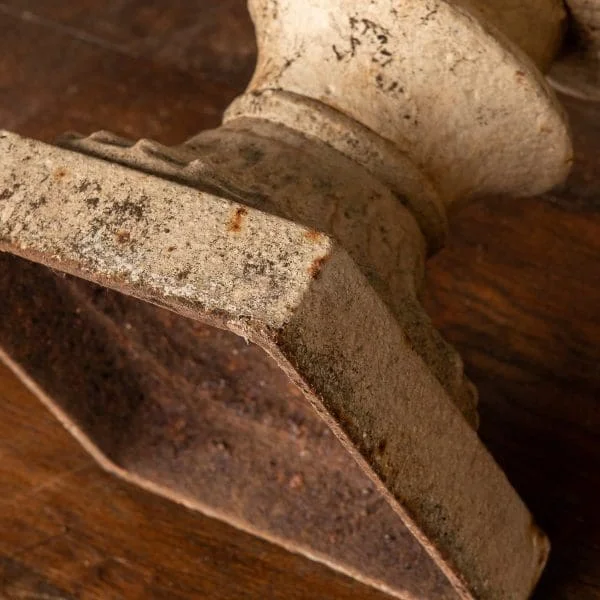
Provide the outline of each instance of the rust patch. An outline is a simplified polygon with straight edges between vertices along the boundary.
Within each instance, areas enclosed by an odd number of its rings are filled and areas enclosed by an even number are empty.
[[[313,279],[317,279],[319,277],[322,270],[324,266],[329,259],[329,255],[325,255],[314,260],[310,266],[308,270],[309,274]]]
[[[315,230],[309,230],[304,233],[305,238],[312,242],[316,242],[320,241],[322,237],[321,233]]]
[[[123,230],[119,230],[116,234],[117,241],[122,244],[127,243],[131,241],[131,236],[129,232]]]
[[[245,217],[248,213],[247,209],[243,207],[238,207],[235,211],[230,221],[228,228],[229,232],[236,232],[234,233],[240,232],[242,227],[243,221]]]
[[[58,167],[54,172],[53,176],[55,180],[60,180],[65,178],[68,174],[68,173],[67,169],[63,167]]]

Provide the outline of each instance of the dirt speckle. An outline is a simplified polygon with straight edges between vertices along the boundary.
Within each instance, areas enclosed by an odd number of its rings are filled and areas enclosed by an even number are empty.
[[[264,157],[264,151],[262,150],[254,144],[249,144],[240,148],[240,153],[249,167],[258,164]]]
[[[238,207],[234,212],[231,219],[229,223],[228,230],[231,232],[237,233],[241,231],[243,223],[245,217],[248,213],[247,209],[243,207]]]
[[[1,193],[0,194],[0,200],[4,200],[9,198],[12,197],[13,193],[14,193],[12,190],[6,189]]]
[[[182,270],[177,273],[177,280],[182,281],[188,278],[192,271],[188,268]]]
[[[125,202],[115,203],[113,207],[114,211],[126,217],[131,217],[139,221],[143,219],[145,211],[144,205],[147,201],[147,197],[142,195],[138,201],[133,201],[128,198]]]
[[[326,263],[329,259],[329,255],[326,255],[315,259],[312,263],[309,268],[309,272],[310,276],[314,279],[318,279],[323,268]]]
[[[68,173],[67,169],[63,167],[60,167],[55,170],[53,174],[53,178],[56,180],[61,180],[65,179],[68,175]]]
[[[124,230],[118,230],[116,234],[117,242],[123,244],[127,243],[131,241],[131,236],[129,232]]]

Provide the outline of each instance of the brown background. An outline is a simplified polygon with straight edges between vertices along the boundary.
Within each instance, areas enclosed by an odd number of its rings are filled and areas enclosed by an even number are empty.
[[[575,171],[564,189],[537,199],[488,199],[455,215],[448,247],[429,263],[427,305],[436,323],[464,355],[468,373],[481,390],[481,436],[551,537],[554,552],[536,598],[589,600],[600,598],[600,106],[563,98],[572,118],[577,153]],[[380,594],[309,561],[126,485],[104,474],[5,369],[0,366],[0,599],[70,600],[75,599],[233,599],[384,598]],[[241,90],[251,74],[255,52],[252,29],[243,0],[8,0],[0,3],[0,127],[47,141],[68,129],[87,133],[104,128],[132,137],[150,137],[166,143],[179,142],[203,128],[217,125],[223,108]]]

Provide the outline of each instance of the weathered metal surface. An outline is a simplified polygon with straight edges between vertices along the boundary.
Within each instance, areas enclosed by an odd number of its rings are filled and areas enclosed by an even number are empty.
[[[261,95],[266,92],[295,94],[301,104],[307,99],[325,104],[359,122],[405,153],[432,182],[446,208],[472,197],[495,193],[524,195],[540,193],[564,179],[573,160],[568,128],[562,108],[539,71],[549,64],[558,46],[566,14],[561,0],[510,1],[456,0],[358,2],[351,0],[252,0],[248,3],[258,31],[259,61],[245,99],[233,103],[231,119],[246,113],[256,117],[263,112]],[[295,127],[322,140],[327,133],[308,113]],[[358,144],[348,152],[354,160],[371,168],[370,158]],[[274,118],[267,104],[264,118]],[[344,137],[343,128],[339,126],[335,137]]]
[[[397,321],[349,257],[332,239],[305,227],[240,204],[114,164],[5,134],[0,139],[3,153],[2,206],[0,213],[0,245],[3,249],[238,333],[265,349],[306,396],[408,528],[465,597],[526,597],[534,584],[547,555],[547,542],[533,527],[530,515],[425,363],[419,357]],[[88,448],[107,447],[102,435],[115,442],[115,433],[106,422],[98,431],[86,423],[82,429],[70,426]],[[137,418],[134,393],[116,413],[118,419]],[[86,411],[103,413],[101,392]],[[156,482],[128,474],[159,492]],[[64,407],[66,420],[77,423],[77,414]],[[183,472],[184,481],[194,475]]]
[[[225,125],[171,149],[146,140],[135,143],[107,133],[66,137],[61,143],[78,152],[51,147],[7,133],[0,133],[0,245],[7,312],[0,345],[15,370],[106,468],[140,485],[294,549],[403,598],[522,599],[530,594],[546,561],[549,543],[476,435],[476,392],[464,375],[460,357],[434,330],[418,302],[426,256],[443,244],[448,212],[463,200],[493,192],[534,194],[562,180],[572,160],[568,129],[559,104],[537,70],[548,66],[559,43],[564,13],[560,2],[392,2],[257,0],[249,2],[259,36],[260,60],[248,92],[228,109]],[[76,277],[51,276],[45,266]]]
[[[4,293],[0,331],[3,350],[28,373],[62,414],[61,418],[86,433],[102,454],[101,460],[120,475],[180,502],[308,555],[405,598],[440,599],[458,598],[446,579],[354,461],[292,383],[264,351],[240,337],[69,276],[61,276],[41,266],[3,253],[0,257],[0,288]]]
[[[325,233],[336,239],[349,253],[400,323],[415,349],[424,359],[471,424],[477,424],[477,396],[474,386],[465,378],[462,361],[456,350],[446,343],[432,325],[417,298],[422,282],[426,245],[418,226],[419,220],[411,215],[409,196],[399,197],[354,163],[325,145],[266,121],[241,119],[234,123],[196,136],[182,146],[168,148],[147,139],[134,143],[104,132],[82,139],[77,136],[65,136],[61,142],[68,147],[145,171],[155,173],[200,189],[209,190],[303,225],[312,231]]]

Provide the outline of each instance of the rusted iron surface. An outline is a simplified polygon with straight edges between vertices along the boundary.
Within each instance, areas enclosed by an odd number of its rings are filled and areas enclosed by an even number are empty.
[[[2,133],[0,143],[7,148],[2,186],[6,191],[0,216],[0,244],[3,249],[229,330],[254,341],[276,359],[279,366],[298,387],[373,482],[394,511],[463,597],[506,597],[526,595],[534,585],[547,556],[547,541],[532,524],[532,517],[425,362],[414,349],[406,330],[349,256],[334,240],[309,228],[223,198],[104,161]],[[102,454],[89,434],[103,423],[94,421],[90,430],[73,427],[73,419],[59,412],[67,426],[102,463],[138,483],[163,494],[165,490],[147,479],[119,469]],[[118,404],[118,416],[138,414],[135,393]],[[51,407],[55,402],[20,368],[20,374]],[[419,244],[410,245],[407,237],[404,246],[403,260],[413,260]],[[388,225],[403,233],[409,214]],[[292,539],[289,545],[316,558],[321,558]],[[117,446],[118,436],[104,425],[104,432]],[[267,532],[246,524],[248,529],[267,536]],[[362,573],[361,577],[375,585],[379,582]],[[385,588],[401,594],[389,581]],[[326,561],[343,569],[331,556]],[[102,402],[94,408],[102,415]]]
[[[62,138],[60,144],[69,148],[174,180],[201,190],[206,190],[303,225],[309,229],[305,240],[318,243],[323,232],[338,240],[356,262],[402,326],[413,347],[423,358],[470,423],[477,427],[477,392],[464,374],[462,361],[458,353],[438,334],[418,301],[427,244],[417,227],[444,235],[445,215],[437,205],[435,192],[428,194],[427,181],[411,166],[401,170],[404,194],[399,198],[366,172],[326,146],[266,121],[242,119],[216,130],[203,132],[181,146],[167,147],[148,140],[134,142],[103,132],[84,138],[73,134]],[[227,231],[240,234],[247,212],[236,210]],[[421,216],[412,217],[409,197],[414,197],[417,189],[425,209]],[[310,270],[315,277],[325,262],[317,259]]]
[[[94,444],[127,477],[147,482],[172,499],[274,540],[290,549],[314,555],[358,578],[376,582],[406,598],[453,599],[457,597],[448,582],[360,468],[298,390],[265,352],[242,338],[154,306],[6,254],[0,254],[0,288],[3,292],[3,318],[0,323],[3,350],[32,377],[70,421],[87,433]]]
[[[7,253],[4,283],[16,314],[23,310],[17,299],[42,281],[45,299],[28,300],[24,335],[7,326],[4,354],[13,367],[105,467],[138,484],[306,554],[404,598],[523,599],[531,593],[548,556],[548,541],[476,435],[476,393],[464,375],[460,356],[436,333],[419,302],[425,258],[443,243],[448,213],[464,200],[491,193],[537,193],[564,179],[572,159],[568,127],[560,106],[537,69],[547,67],[558,45],[564,13],[561,2],[502,3],[496,10],[479,1],[397,5],[387,0],[359,6],[349,0],[269,1],[250,1],[261,50],[256,74],[246,94],[228,109],[225,125],[171,149],[143,139],[136,143],[105,133],[62,140],[74,153],[0,132],[0,146],[5,153],[0,172],[0,248]],[[48,274],[45,266],[94,283]],[[535,36],[528,35],[533,21],[545,24]],[[31,350],[35,335],[46,343]]]

